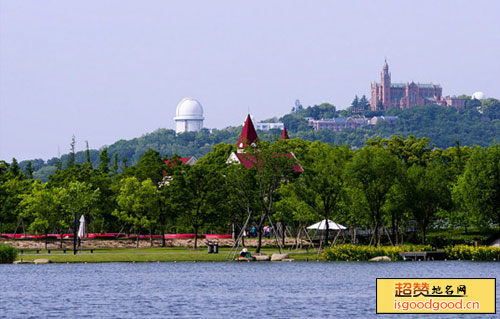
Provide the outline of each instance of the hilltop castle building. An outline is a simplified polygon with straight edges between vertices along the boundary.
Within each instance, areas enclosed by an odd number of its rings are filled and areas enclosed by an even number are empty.
[[[394,107],[406,109],[416,105],[426,105],[431,104],[461,108],[465,108],[465,99],[447,96],[443,99],[442,92],[442,86],[429,83],[431,84],[409,83],[391,83],[391,75],[387,61],[385,61],[381,75],[381,83],[374,82],[371,86],[370,108],[372,111],[381,110],[387,110]]]

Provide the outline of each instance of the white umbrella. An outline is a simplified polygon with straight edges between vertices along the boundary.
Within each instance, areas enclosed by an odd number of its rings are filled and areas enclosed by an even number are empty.
[[[78,236],[80,239],[84,237],[85,233],[85,219],[83,215],[82,215],[79,221],[80,221],[80,223],[78,231]]]
[[[348,228],[335,222],[331,220],[328,220],[328,226],[329,230],[342,230]],[[323,220],[319,222],[308,227],[306,228],[310,230],[312,229],[321,230],[326,230],[326,220]]]

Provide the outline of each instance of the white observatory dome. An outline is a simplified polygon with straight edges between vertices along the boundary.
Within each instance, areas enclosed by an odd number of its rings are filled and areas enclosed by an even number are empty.
[[[479,91],[472,93],[472,98],[474,99],[481,100],[486,98],[485,94],[483,92]]]
[[[177,106],[176,113],[176,119],[192,119],[203,120],[203,109],[200,103],[195,99],[187,97],[181,100]]]
[[[176,111],[176,115],[174,119],[176,123],[176,133],[180,133],[194,131],[200,131],[203,126],[203,109],[200,103],[196,99],[190,98],[184,98],[178,103]]]

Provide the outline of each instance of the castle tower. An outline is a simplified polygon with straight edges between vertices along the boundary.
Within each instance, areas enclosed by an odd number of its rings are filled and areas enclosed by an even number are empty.
[[[252,121],[250,115],[251,114],[248,114],[238,141],[237,144],[237,152],[239,153],[243,153],[246,147],[249,145],[255,144],[258,140],[258,137]]]
[[[389,68],[386,59],[383,66],[383,70],[381,74],[381,100],[385,111],[386,110],[390,108],[391,108],[391,75],[389,72]]]
[[[289,139],[288,133],[287,132],[286,127],[284,127],[281,137],[281,139],[287,139],[285,140]]]

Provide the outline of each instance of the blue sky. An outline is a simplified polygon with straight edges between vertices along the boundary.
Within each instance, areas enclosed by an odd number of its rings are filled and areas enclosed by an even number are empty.
[[[385,56],[388,60],[393,81],[433,82],[443,85],[443,95],[470,94],[479,90],[491,97],[500,97],[500,1],[254,1],[246,3],[239,1],[128,1],[121,0],[52,1],[0,1],[0,158],[9,161],[13,156],[19,160],[37,158],[47,159],[68,151],[72,134],[76,136],[78,150],[84,149],[86,139],[92,149],[120,140],[133,138],[160,128],[174,128],[173,116],[178,102],[188,96],[198,99],[205,109],[205,127],[220,128],[242,124],[248,109],[257,120],[287,113],[298,98],[305,106],[329,102],[340,108],[348,107],[355,94],[369,96],[370,83],[378,79]]]

